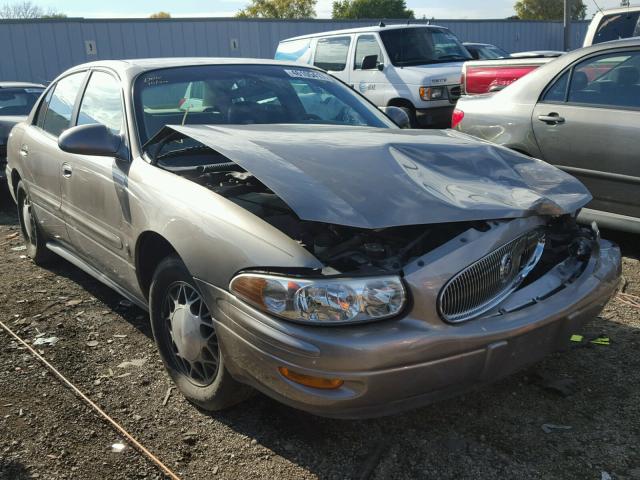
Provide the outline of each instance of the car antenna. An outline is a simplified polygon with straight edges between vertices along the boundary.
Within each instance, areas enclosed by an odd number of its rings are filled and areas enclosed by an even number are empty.
[[[596,7],[600,13],[603,13],[603,11],[600,7],[596,1],[597,0],[592,0]]]
[[[386,27],[385,23],[382,21],[380,21],[378,25],[380,27]]]

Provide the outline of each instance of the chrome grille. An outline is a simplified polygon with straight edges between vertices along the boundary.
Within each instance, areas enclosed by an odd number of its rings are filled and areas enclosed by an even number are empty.
[[[460,272],[447,282],[441,291],[438,301],[440,313],[444,320],[454,323],[465,321],[477,316],[496,306],[518,286],[539,260],[544,247],[544,235],[542,231],[535,230],[517,238],[493,251]]]

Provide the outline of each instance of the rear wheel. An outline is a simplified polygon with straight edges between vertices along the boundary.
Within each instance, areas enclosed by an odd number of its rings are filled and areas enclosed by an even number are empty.
[[[251,392],[250,388],[235,381],[227,371],[216,333],[215,321],[184,263],[176,256],[170,256],[163,260],[156,269],[150,289],[150,314],[153,334],[165,367],[174,382],[186,398],[195,404],[207,410],[219,410],[233,405],[247,398]]]
[[[22,237],[26,247],[26,253],[36,264],[41,265],[45,264],[51,261],[54,255],[46,246],[46,239],[39,225],[34,211],[32,205],[30,197],[22,180],[19,180],[16,190],[16,195],[18,210],[18,214]]]

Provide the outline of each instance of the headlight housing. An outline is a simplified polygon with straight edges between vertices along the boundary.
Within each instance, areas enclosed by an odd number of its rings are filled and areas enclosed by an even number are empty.
[[[442,86],[430,87],[423,87],[425,86],[419,88],[420,97],[422,100],[427,101],[443,100],[448,98],[446,87]]]
[[[230,284],[230,291],[235,295],[267,313],[295,322],[318,325],[327,325],[357,323],[384,319],[399,315],[406,303],[406,291],[399,277],[394,275],[362,278],[319,278],[315,279],[288,277],[254,273],[242,273],[233,278]]]

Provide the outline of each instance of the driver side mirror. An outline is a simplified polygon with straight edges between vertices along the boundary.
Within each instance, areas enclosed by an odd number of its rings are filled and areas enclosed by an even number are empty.
[[[409,116],[405,110],[399,107],[393,106],[388,106],[386,107],[380,107],[380,110],[384,112],[398,127],[402,129],[406,129],[411,128],[411,122]]]
[[[113,133],[103,124],[90,124],[72,127],[68,129],[61,134],[58,140],[58,147],[65,152],[83,155],[108,156],[114,157],[118,155],[122,142],[122,137]]]
[[[370,70],[377,69],[382,70],[384,66],[382,65],[384,64],[378,64],[378,55],[368,55],[363,58],[363,59],[361,67],[362,70]]]

